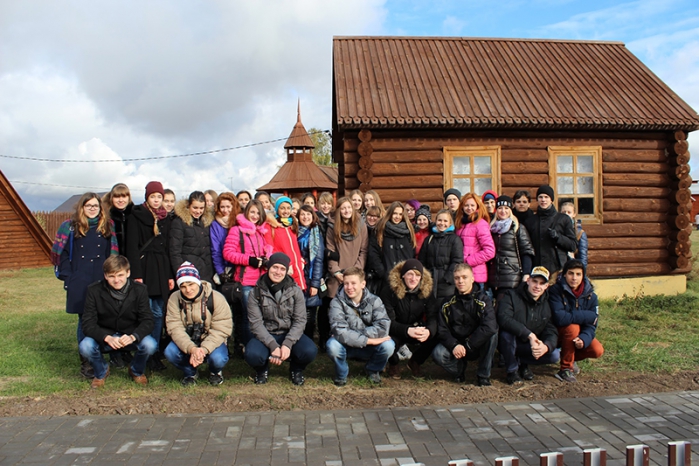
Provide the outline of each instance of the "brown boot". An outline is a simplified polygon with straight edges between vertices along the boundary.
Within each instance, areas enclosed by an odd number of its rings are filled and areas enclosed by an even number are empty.
[[[144,386],[148,384],[148,380],[146,376],[144,375],[135,375],[132,370],[129,366],[128,372],[134,382],[140,385]]]
[[[411,371],[412,375],[417,378],[422,377],[421,368],[420,364],[417,363],[411,359],[408,363],[408,366]]]
[[[109,367],[107,367],[107,371],[103,379],[93,378],[93,379],[91,383],[91,388],[94,389],[104,388],[106,378],[110,375],[110,371]]]
[[[388,368],[388,376],[394,379],[400,379],[401,377],[400,372],[400,367],[397,363],[396,365],[389,365]]]

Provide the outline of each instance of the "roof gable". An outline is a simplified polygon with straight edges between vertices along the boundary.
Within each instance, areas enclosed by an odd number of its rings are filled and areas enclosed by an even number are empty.
[[[620,42],[605,42],[508,39],[372,37],[335,37],[333,49],[335,124],[338,129],[370,128],[492,128],[672,130],[681,129],[690,131],[699,128],[699,116]]]

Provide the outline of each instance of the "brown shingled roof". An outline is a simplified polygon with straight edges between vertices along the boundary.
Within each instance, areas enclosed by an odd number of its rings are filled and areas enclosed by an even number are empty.
[[[307,160],[287,161],[268,183],[256,189],[271,192],[282,192],[286,190],[304,190],[311,191],[315,189],[322,190],[337,190],[337,182],[330,181],[326,173],[311,160],[311,155],[309,152]]]
[[[368,128],[495,128],[673,130],[677,129],[694,130],[699,128],[699,116],[620,42],[465,38],[387,37],[334,37],[334,89],[336,124],[339,129]]]
[[[297,105],[297,121],[293,128],[291,133],[284,146],[285,149],[296,148],[314,148],[315,146],[301,121],[300,108],[300,100]]]

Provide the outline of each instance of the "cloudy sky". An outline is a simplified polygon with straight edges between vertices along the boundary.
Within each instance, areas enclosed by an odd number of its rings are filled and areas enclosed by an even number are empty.
[[[307,0],[175,2],[165,1],[6,1],[0,2],[0,167],[32,209],[52,210],[70,195],[90,190],[106,190],[118,181],[128,183],[136,201],[141,203],[146,182],[157,178],[183,196],[193,189],[252,189],[267,182],[284,160],[283,141],[203,156],[144,161],[128,159],[175,155],[248,145],[287,137],[295,121],[297,98],[300,102],[305,127],[331,128],[331,48],[333,35],[406,35],[547,38],[621,41],[695,109],[699,109],[699,4],[694,0],[639,0],[634,2],[542,0],[503,0],[497,3],[469,0],[355,0],[351,1]],[[58,160],[120,160],[116,163],[34,162],[11,157],[25,157]],[[699,146],[699,137],[691,136],[690,147]]]

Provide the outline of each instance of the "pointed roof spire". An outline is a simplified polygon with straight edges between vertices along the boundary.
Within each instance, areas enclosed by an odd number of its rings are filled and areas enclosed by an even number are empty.
[[[300,104],[300,97],[297,104],[297,120],[287,141],[284,146],[285,149],[299,148],[301,149],[308,148],[313,149],[315,146],[301,121]]]

